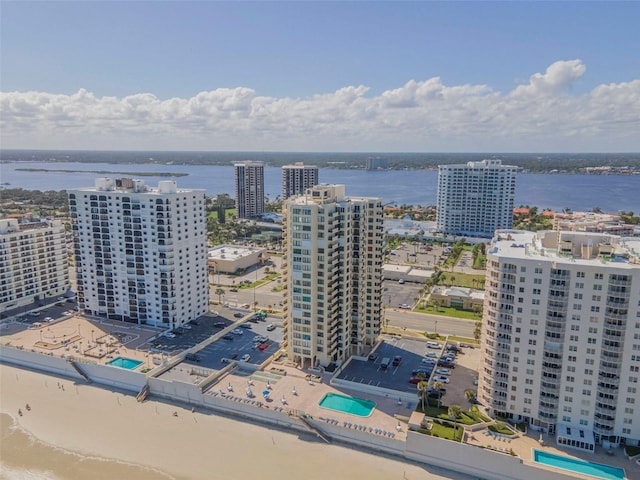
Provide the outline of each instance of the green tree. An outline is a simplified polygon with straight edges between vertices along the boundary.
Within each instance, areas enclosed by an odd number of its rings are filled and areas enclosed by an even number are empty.
[[[469,390],[465,390],[464,394],[465,394],[466,399],[471,402],[476,396],[476,392],[473,390],[471,389],[467,389]]]
[[[424,413],[425,409],[425,398],[427,397],[428,387],[428,382],[424,381],[420,381],[417,385],[419,398],[420,398],[422,406],[422,410]]]
[[[215,291],[215,294],[218,295],[219,299],[219,304],[222,304],[222,295],[226,294],[225,293],[225,290],[221,288],[217,288]]]
[[[437,382],[434,383],[434,388],[439,392],[444,386],[442,382],[437,381]],[[437,396],[438,408],[440,408],[441,404],[441,395],[439,395]]]
[[[475,323],[474,332],[474,339],[477,341],[479,341],[481,336],[482,328],[482,323],[479,321]]]

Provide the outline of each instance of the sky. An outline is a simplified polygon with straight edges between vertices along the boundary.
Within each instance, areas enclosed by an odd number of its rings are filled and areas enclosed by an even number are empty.
[[[409,2],[359,1],[230,2],[112,1],[44,2],[0,1],[0,139],[2,148],[118,150],[461,152],[640,152],[640,2]]]

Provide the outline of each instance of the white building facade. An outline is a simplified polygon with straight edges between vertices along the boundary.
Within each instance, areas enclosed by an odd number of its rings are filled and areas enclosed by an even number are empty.
[[[64,225],[61,221],[20,223],[14,219],[1,219],[0,224],[0,313],[16,308],[26,306],[38,301],[65,294],[70,287],[68,256],[66,246]]]
[[[484,160],[479,162],[470,162],[466,164],[444,165],[439,166],[437,201],[437,231],[444,234],[491,238],[497,229],[507,229],[512,227],[517,167],[502,165],[501,160]]]
[[[285,200],[292,196],[305,194],[306,190],[318,184],[318,166],[306,165],[300,161],[292,165],[286,165],[282,167],[282,199]]]
[[[352,355],[362,354],[368,346],[373,345],[380,331],[382,311],[381,296],[382,274],[383,210],[381,198],[363,198],[345,197],[345,185],[318,185],[308,190],[305,195],[296,197],[285,203],[284,233],[285,315],[285,344],[289,358],[305,367],[339,365]]]
[[[234,164],[235,176],[235,194],[237,214],[237,218],[246,219],[254,218],[264,213],[264,164],[260,162],[245,161],[245,162]]]
[[[175,181],[160,181],[157,188],[148,187],[140,180],[101,178],[95,180],[95,187],[68,191],[73,234],[78,288],[77,294],[79,306],[85,313],[115,320],[174,328],[208,312],[207,252],[205,199],[204,190],[192,190],[178,189]]]
[[[591,451],[598,445],[638,444],[640,440],[640,251],[640,240],[592,233],[548,231],[544,232],[498,231],[488,252],[482,339],[483,361],[480,370],[478,398],[492,412],[555,435],[559,444]]]

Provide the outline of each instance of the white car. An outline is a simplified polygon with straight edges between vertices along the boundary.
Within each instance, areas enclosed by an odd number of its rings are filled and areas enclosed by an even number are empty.
[[[451,370],[444,368],[439,368],[435,370],[435,374],[447,376],[451,375]]]
[[[439,349],[443,346],[437,342],[429,341],[425,343],[428,348],[437,349]]]
[[[173,333],[169,332],[166,332],[161,335],[167,338],[174,338],[177,336]]]
[[[438,353],[436,352],[431,351],[431,352],[424,353],[426,357],[436,359],[438,357]]]
[[[251,356],[248,354],[246,354],[241,357],[241,361],[245,362],[249,362],[251,360]]]
[[[438,376],[433,377],[433,382],[438,382],[447,384],[451,381],[450,380],[449,378],[445,376],[440,375]]]
[[[54,319],[51,317],[45,317],[44,320],[46,322],[53,322]]]
[[[433,365],[437,362],[433,359],[429,358],[425,358],[421,360],[421,363],[431,365]]]
[[[232,330],[231,333],[237,335],[243,335],[243,333],[244,333],[242,329],[237,328],[237,329]]]
[[[272,331],[276,329],[275,325],[273,324],[269,324],[266,328],[267,331]]]

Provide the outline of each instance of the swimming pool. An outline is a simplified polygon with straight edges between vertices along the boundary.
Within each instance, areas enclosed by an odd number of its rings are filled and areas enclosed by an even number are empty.
[[[362,417],[366,417],[370,416],[374,409],[376,404],[373,401],[331,393],[326,393],[319,403],[320,407],[340,412]]]
[[[534,461],[555,467],[607,480],[625,480],[625,473],[623,469],[602,464],[594,463],[541,451],[534,449]]]
[[[132,370],[136,368],[144,362],[132,359],[125,357],[117,357],[107,363],[107,365]]]

